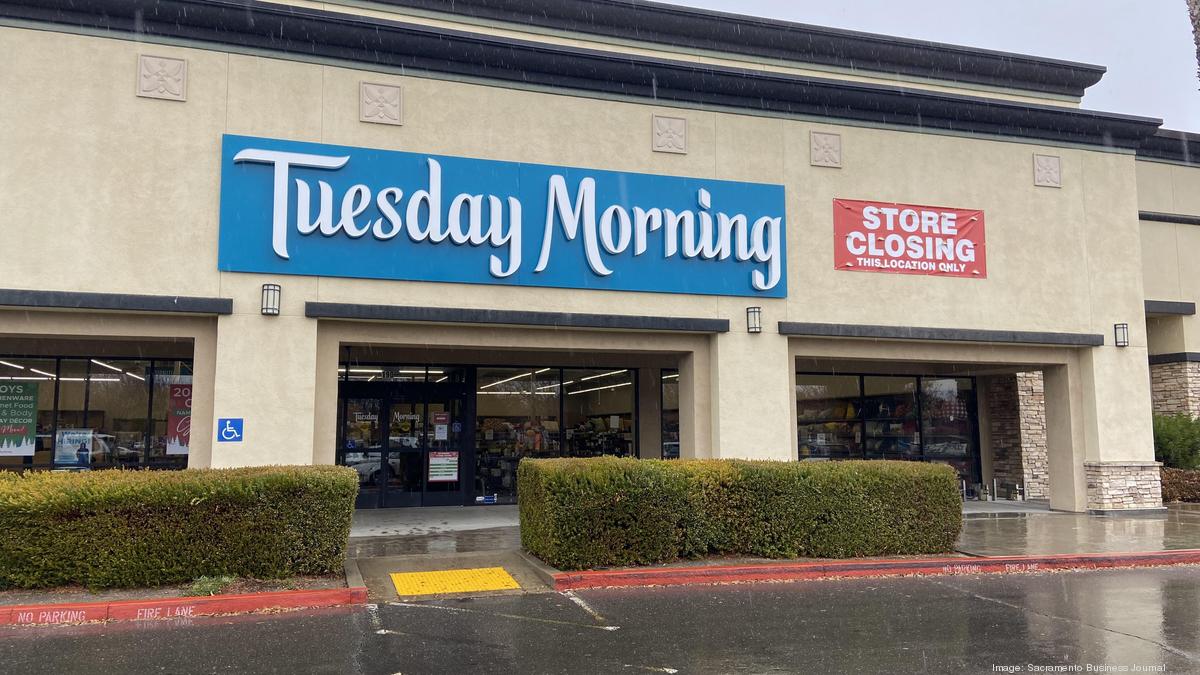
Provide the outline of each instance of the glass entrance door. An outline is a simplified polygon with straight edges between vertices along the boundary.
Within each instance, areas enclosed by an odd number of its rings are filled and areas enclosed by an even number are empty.
[[[422,398],[420,388],[414,385],[399,385],[391,388],[384,400],[388,418],[387,435],[384,453],[387,459],[382,464],[378,482],[382,492],[379,507],[421,506],[425,449],[422,445],[425,429]]]
[[[463,486],[469,484],[470,478],[461,474],[473,448],[466,442],[472,435],[466,383],[429,384],[422,382],[351,382],[342,384],[340,397],[342,422],[337,462],[357,470],[360,488],[355,507],[366,508],[463,504],[467,498]]]

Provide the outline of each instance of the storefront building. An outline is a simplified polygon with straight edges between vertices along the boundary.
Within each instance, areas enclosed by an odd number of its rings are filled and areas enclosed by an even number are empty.
[[[1104,75],[1096,66],[641,3],[386,0],[370,3],[57,0],[0,2],[0,139],[7,155],[0,168],[0,469],[22,470],[342,463],[361,474],[360,507],[512,503],[521,457],[747,458],[802,461],[885,458],[949,463],[968,492],[1019,492],[1070,512],[1161,508],[1151,434],[1151,411],[1200,413],[1200,266],[1200,136],[1161,130],[1159,120],[1080,109],[1081,94]]]

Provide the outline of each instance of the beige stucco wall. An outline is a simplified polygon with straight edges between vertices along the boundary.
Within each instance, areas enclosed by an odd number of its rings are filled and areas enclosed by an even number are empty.
[[[1200,264],[1196,261],[1200,252],[1200,226],[1147,220],[1141,222],[1142,253],[1146,299],[1200,303]],[[1200,166],[1154,161],[1137,161],[1138,210],[1150,212],[1200,217]],[[1200,317],[1194,316],[1152,318],[1149,323],[1152,334],[1152,353],[1200,352]]]
[[[512,344],[528,348],[673,351],[679,355],[685,439],[699,456],[791,457],[796,443],[790,343],[775,330],[779,320],[1091,333],[1109,336],[1116,321],[1134,326],[1131,348],[1100,347],[1074,362],[1073,381],[1089,383],[1070,418],[1087,430],[1089,455],[1101,459],[1145,459],[1151,457],[1141,265],[1134,160],[1130,155],[1040,144],[923,133],[658,106],[380,73],[326,65],[25,29],[0,28],[1,147],[10,149],[0,169],[0,227],[5,239],[0,287],[232,297],[235,313],[216,321],[213,415],[247,417],[247,444],[213,451],[212,464],[326,461],[332,452],[338,342],[367,340],[393,344],[441,342],[475,348]],[[783,184],[787,190],[788,299],[782,300],[235,274],[216,271],[221,133],[585,167]],[[831,200],[835,198],[887,200],[985,210],[989,276],[982,280],[835,271],[832,262]],[[710,337],[561,331],[408,327],[368,324],[329,326],[303,317],[305,300],[454,307],[728,318],[732,332]],[[187,58],[189,75],[187,103],[148,99],[133,95],[138,53]],[[400,84],[406,96],[403,127],[358,122],[358,84],[362,80]],[[686,156],[650,152],[650,114],[665,111],[688,117],[690,139]],[[842,134],[844,169],[810,167],[808,133],[815,130]],[[1062,189],[1033,186],[1033,153],[1062,157]],[[258,315],[259,285],[280,282],[285,306],[279,318]],[[762,305],[764,334],[745,334],[745,306]]]

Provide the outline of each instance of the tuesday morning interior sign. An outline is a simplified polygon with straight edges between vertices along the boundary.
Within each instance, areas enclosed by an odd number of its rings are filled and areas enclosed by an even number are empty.
[[[227,135],[223,139],[218,267],[224,271],[699,294],[786,297],[785,204],[783,186],[629,173],[443,156]]]

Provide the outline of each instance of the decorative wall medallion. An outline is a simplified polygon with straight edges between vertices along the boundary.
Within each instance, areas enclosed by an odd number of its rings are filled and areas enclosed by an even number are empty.
[[[652,151],[681,154],[687,154],[687,120],[682,118],[652,115]]]
[[[402,91],[399,86],[360,82],[360,121],[364,122],[395,125],[402,125]]]
[[[810,136],[810,164],[814,166],[838,168],[842,167],[842,151],[840,134],[811,131]]]
[[[1034,154],[1034,185],[1039,186],[1062,188],[1061,158],[1057,156],[1044,155]]]
[[[185,101],[187,92],[187,62],[182,59],[144,55],[138,55],[138,71],[136,92],[138,96],[178,101]]]

